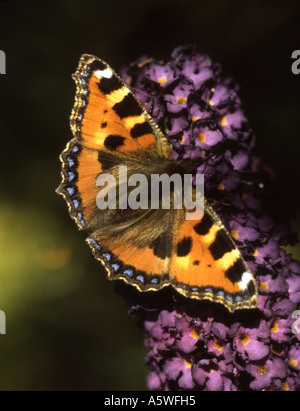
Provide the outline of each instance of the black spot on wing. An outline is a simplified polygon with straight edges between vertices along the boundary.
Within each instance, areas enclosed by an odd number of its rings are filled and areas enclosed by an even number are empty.
[[[107,67],[107,65],[103,63],[104,62],[98,60],[94,60],[93,62],[89,64],[89,68],[91,71],[95,71],[99,70],[102,71],[106,69]]]
[[[235,283],[240,281],[242,277],[242,275],[246,270],[246,268],[241,258],[239,258],[230,268],[225,271],[225,277],[229,279],[232,283]]]
[[[112,107],[115,112],[121,119],[126,117],[138,115],[141,115],[143,111],[142,109],[136,100],[131,93],[129,93],[119,102],[117,103]]]
[[[207,234],[214,223],[213,218],[207,213],[205,213],[201,221],[194,226],[194,230],[197,234],[201,235],[205,235]]]
[[[171,257],[171,251],[169,246],[170,242],[169,235],[168,237],[167,233],[163,233],[163,234],[157,237],[149,246],[149,248],[153,250],[153,254],[159,258],[164,259],[168,257]]]
[[[184,237],[177,245],[176,252],[178,256],[179,257],[183,257],[189,254],[191,250],[192,246],[192,238],[190,237]]]
[[[107,122],[102,122],[100,126],[102,129],[107,127]]]
[[[119,135],[108,135],[104,141],[104,145],[107,149],[114,150],[124,145],[124,142],[125,138]]]
[[[217,233],[216,237],[213,243],[210,245],[209,249],[214,259],[217,260],[221,258],[228,252],[232,251],[235,247],[225,230],[220,229]]]
[[[142,123],[140,123],[135,125],[131,130],[130,133],[131,137],[136,138],[138,138],[146,134],[152,134],[153,132],[151,126],[146,122]]]
[[[255,288],[254,280],[252,280],[248,283],[247,290],[248,294],[251,296],[255,295],[256,291],[256,286]]]
[[[106,77],[101,78],[101,79],[98,84],[99,91],[106,95],[110,93],[123,87],[123,85],[121,81],[115,76],[114,75],[110,78],[106,78]]]

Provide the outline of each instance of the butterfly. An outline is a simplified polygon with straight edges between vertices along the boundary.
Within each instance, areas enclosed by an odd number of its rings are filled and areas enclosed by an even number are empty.
[[[145,109],[126,85],[107,63],[92,55],[83,54],[73,78],[76,84],[76,97],[70,120],[71,129],[74,137],[67,145],[60,157],[62,164],[62,181],[57,190],[66,200],[70,214],[80,230],[86,230],[90,233],[87,241],[95,258],[101,262],[105,268],[109,280],[121,279],[137,288],[141,292],[158,290],[170,285],[178,292],[188,298],[211,301],[222,304],[230,312],[241,309],[257,308],[257,288],[255,279],[230,235],[208,201],[204,201],[204,214],[199,220],[188,220],[184,218],[186,209],[125,209],[101,210],[97,207],[96,200],[99,189],[96,178],[105,172],[117,176],[119,166],[126,166],[129,176],[137,172],[148,177],[153,173],[170,175],[175,170],[183,174],[195,169],[195,164],[190,160],[182,161],[174,160],[170,143]]]

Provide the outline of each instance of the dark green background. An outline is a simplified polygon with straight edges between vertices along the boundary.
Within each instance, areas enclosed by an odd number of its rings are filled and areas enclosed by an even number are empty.
[[[234,76],[240,84],[243,106],[258,139],[256,152],[278,171],[278,191],[299,210],[300,77],[291,73],[291,52],[300,48],[300,17],[296,1],[272,2],[250,1],[137,1],[89,1],[17,1],[0,1],[0,48],[7,53],[7,74],[0,76],[0,162],[1,166],[0,217],[0,308],[7,314],[7,335],[0,335],[0,390],[45,390],[106,390],[144,390],[147,368],[142,364],[145,353],[142,333],[128,314],[126,304],[114,290],[114,284],[107,282],[99,263],[93,260],[84,240],[85,235],[79,232],[69,217],[64,200],[53,193],[60,180],[59,154],[71,136],[68,119],[73,104],[75,87],[71,77],[82,53],[92,53],[109,62],[116,70],[143,54],[167,59],[174,46],[195,42],[199,52],[204,52],[223,65],[225,72]],[[294,247],[295,256],[299,255],[299,248]]]

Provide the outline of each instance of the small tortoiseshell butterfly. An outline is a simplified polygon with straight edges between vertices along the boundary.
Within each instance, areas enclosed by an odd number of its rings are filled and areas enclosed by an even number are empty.
[[[187,160],[175,161],[172,156],[171,147],[166,138],[126,85],[106,63],[94,56],[85,54],[81,58],[76,72],[73,76],[77,87],[74,107],[70,118],[71,128],[74,136],[61,155],[62,169],[62,182],[56,191],[66,199],[71,217],[75,220],[79,228],[88,230],[90,235],[87,241],[94,255],[104,266],[108,273],[108,280],[121,279],[134,286],[140,291],[154,291],[170,285],[186,297],[201,300],[208,300],[222,304],[231,312],[240,309],[257,307],[257,290],[255,280],[231,237],[209,203],[205,200],[204,215],[200,221],[185,220],[185,209],[148,209],[100,210],[95,203],[99,188],[96,184],[97,177],[103,172],[115,175],[119,165],[127,166],[128,174],[139,173],[146,175],[178,172],[182,174],[195,170],[195,164]]]

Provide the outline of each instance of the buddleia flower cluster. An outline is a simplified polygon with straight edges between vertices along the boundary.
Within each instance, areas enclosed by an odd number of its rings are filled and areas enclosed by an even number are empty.
[[[205,175],[205,195],[235,241],[245,261],[255,276],[258,288],[258,308],[254,310],[243,310],[231,314],[220,305],[208,302],[197,302],[183,297],[170,288],[157,292],[144,293],[132,292],[130,298],[131,312],[138,317],[145,333],[145,344],[148,350],[146,361],[150,368],[147,380],[148,388],[152,390],[257,391],[294,391],[300,389],[300,331],[297,327],[296,314],[300,307],[300,265],[284,248],[295,240],[289,228],[289,211],[278,201],[274,187],[274,172],[254,154],[255,138],[242,109],[237,86],[233,79],[223,75],[220,65],[212,62],[209,57],[198,53],[192,45],[174,49],[168,62],[161,62],[144,56],[122,71],[122,77],[165,134],[173,148],[173,156],[177,159],[200,159],[197,172]]]

